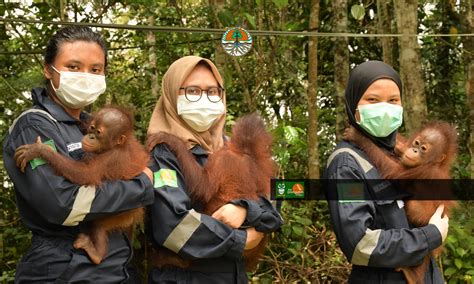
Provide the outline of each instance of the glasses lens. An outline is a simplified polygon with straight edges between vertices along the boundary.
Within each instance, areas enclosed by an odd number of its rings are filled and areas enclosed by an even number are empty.
[[[212,102],[219,102],[222,98],[222,89],[217,87],[212,87],[208,89],[207,93],[208,99]]]
[[[196,87],[190,86],[192,87],[186,87],[185,89],[185,93],[186,99],[192,102],[194,102],[198,101],[201,97],[202,90],[198,87]]]

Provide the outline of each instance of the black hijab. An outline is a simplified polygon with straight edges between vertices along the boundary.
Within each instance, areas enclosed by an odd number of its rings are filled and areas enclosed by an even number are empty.
[[[385,63],[380,61],[368,61],[359,65],[351,71],[349,80],[345,91],[346,107],[346,111],[351,125],[364,134],[380,146],[388,150],[394,150],[395,142],[397,131],[395,131],[386,137],[374,137],[357,124],[355,117],[355,112],[358,103],[364,93],[373,82],[380,79],[389,79],[395,82],[400,90],[400,95],[402,92],[402,84],[399,75],[392,67]]]

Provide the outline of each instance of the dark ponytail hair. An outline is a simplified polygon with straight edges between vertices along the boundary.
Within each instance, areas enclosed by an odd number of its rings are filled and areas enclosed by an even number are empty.
[[[100,34],[93,31],[90,27],[84,26],[79,26],[71,25],[63,28],[57,31],[55,35],[49,40],[47,45],[44,57],[44,63],[47,65],[52,65],[58,53],[60,47],[63,42],[70,42],[81,41],[94,42],[98,44],[102,49],[104,53],[105,61],[105,68],[107,65],[107,48],[105,43]]]

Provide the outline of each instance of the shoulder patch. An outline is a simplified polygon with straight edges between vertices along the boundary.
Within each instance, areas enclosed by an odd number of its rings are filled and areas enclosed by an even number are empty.
[[[338,198],[339,203],[365,202],[364,187],[363,183],[357,182],[342,182],[337,184]]]
[[[154,173],[154,188],[162,187],[163,186],[178,187],[176,171],[175,170],[167,169],[160,169],[159,171],[155,172]]]
[[[46,163],[48,162],[40,158],[35,158],[29,162],[33,170],[37,167],[44,164],[48,164]],[[50,146],[56,153],[57,151],[57,149],[53,140],[51,139],[44,142],[42,143]]]

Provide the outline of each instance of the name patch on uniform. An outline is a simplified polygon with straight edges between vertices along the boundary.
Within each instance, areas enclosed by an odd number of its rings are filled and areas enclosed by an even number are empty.
[[[397,204],[400,209],[404,207],[404,201],[402,200],[397,200]]]
[[[163,186],[178,187],[176,171],[175,170],[167,169],[160,169],[159,171],[155,172],[154,173],[154,188],[162,187]]]
[[[364,187],[365,186],[361,183],[354,183],[346,182],[337,184],[338,198],[339,203],[361,202],[365,202]]]
[[[33,170],[37,167],[44,164],[46,164],[48,163],[44,160],[40,158],[35,158],[29,162]],[[57,149],[53,140],[52,139],[44,142],[42,143],[50,146],[56,153],[57,151]]]
[[[80,142],[76,142],[78,143],[74,143],[67,145],[68,152],[71,152],[82,148],[82,143]]]

